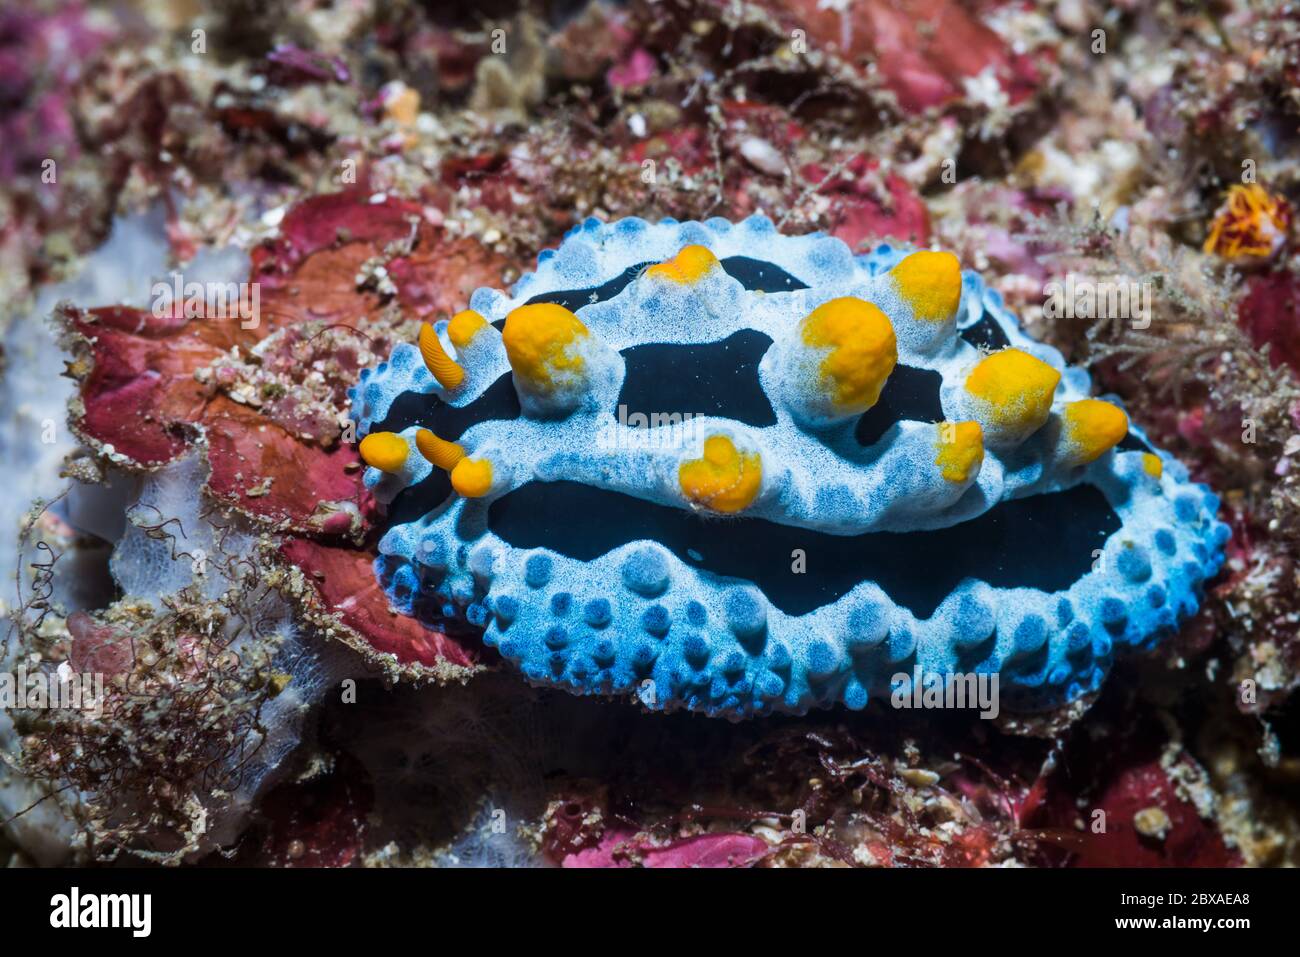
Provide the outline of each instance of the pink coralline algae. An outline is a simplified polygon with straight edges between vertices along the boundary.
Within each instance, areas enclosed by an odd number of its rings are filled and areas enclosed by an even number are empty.
[[[804,28],[811,45],[834,48],[851,63],[871,62],[905,111],[920,111],[954,102],[964,96],[964,83],[988,70],[1013,105],[1032,95],[1040,79],[1030,56],[1011,51],[1001,37],[955,1],[879,0],[847,4],[841,9],[818,0],[770,0],[765,5],[793,28]]]
[[[1271,360],[1275,365],[1284,364],[1300,375],[1300,278],[1289,272],[1275,272],[1253,276],[1249,281],[1246,294],[1239,307],[1240,323],[1259,347],[1269,346]]]
[[[476,667],[483,654],[480,643],[422,627],[393,615],[370,574],[368,553],[360,549],[376,534],[374,500],[364,485],[355,449],[343,437],[335,409],[348,384],[375,349],[386,349],[391,331],[380,321],[384,298],[375,290],[356,288],[355,278],[365,262],[391,243],[412,242],[408,254],[391,259],[399,299],[417,316],[464,295],[461,284],[491,281],[495,261],[470,241],[443,241],[417,204],[399,201],[373,202],[367,194],[353,192],[310,199],[287,213],[278,237],[253,250],[252,275],[261,288],[258,322],[224,321],[119,307],[65,310],[62,318],[79,356],[71,367],[80,384],[74,425],[80,436],[124,467],[147,470],[162,467],[201,442],[210,471],[206,489],[217,499],[274,530],[290,533],[279,554],[303,571],[318,619],[354,647],[392,657],[401,665],[452,672]]]

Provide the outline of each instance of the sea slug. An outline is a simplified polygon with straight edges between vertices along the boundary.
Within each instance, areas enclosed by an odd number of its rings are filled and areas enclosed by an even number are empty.
[[[533,682],[585,694],[636,694],[646,707],[736,718],[842,704],[854,710],[889,694],[898,674],[997,673],[1006,707],[1052,707],[1098,689],[1118,650],[1151,647],[1197,610],[1202,586],[1221,566],[1229,528],[1215,518],[1219,500],[1171,456],[1150,446],[1114,399],[1092,397],[1089,375],[1024,333],[999,296],[949,253],[880,247],[862,256],[826,235],[782,236],[766,217],[743,220],[583,222],[508,293],[479,288],[465,310],[399,346],[350,391],[368,485],[389,511],[375,570],[396,609],[430,623],[453,616],[484,628],[484,640]]]

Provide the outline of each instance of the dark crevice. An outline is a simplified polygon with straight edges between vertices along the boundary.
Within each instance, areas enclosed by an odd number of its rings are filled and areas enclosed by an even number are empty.
[[[726,258],[720,261],[722,268],[733,278],[740,282],[746,290],[768,293],[790,291],[808,288],[807,284],[775,265],[747,257],[736,256]]]
[[[445,502],[452,490],[448,473],[441,469],[435,467],[427,478],[421,482],[403,489],[387,507],[387,528],[419,520]]]
[[[649,539],[663,544],[687,564],[714,574],[753,582],[781,611],[798,616],[839,599],[864,579],[875,581],[896,601],[925,619],[964,578],[979,578],[996,587],[1034,587],[1049,593],[1064,590],[1092,569],[1093,551],[1122,525],[1098,488],[1086,484],[1069,490],[1003,502],[977,518],[937,531],[836,536],[753,518],[721,520],[572,482],[530,482],[494,502],[489,508],[489,528],[517,549],[544,547],[577,560],[590,561],[630,541]],[[792,572],[792,553],[800,548],[806,556],[806,573]]]
[[[940,400],[941,374],[932,370],[926,370],[898,364],[889,377],[877,403],[860,417],[855,428],[855,438],[863,447],[875,444],[893,424],[901,420],[935,422],[943,420],[944,416]]]
[[[1118,451],[1137,451],[1153,453],[1153,449],[1137,435],[1130,430],[1116,447]]]
[[[575,290],[564,290],[538,295],[529,299],[526,304],[554,303],[576,312],[580,307],[613,298],[653,263],[645,262],[631,266],[618,276],[598,286]],[[499,327],[505,323],[503,319],[494,324]]]
[[[1010,341],[1000,324],[990,315],[985,314],[979,321],[959,331],[959,336],[970,345],[990,351],[998,351],[1010,345]]]
[[[371,432],[386,431],[399,432],[414,425],[429,429],[448,441],[455,441],[470,427],[478,422],[490,420],[510,420],[518,417],[521,411],[511,374],[505,372],[481,395],[468,405],[461,407],[450,406],[434,395],[407,391],[401,394],[393,402],[386,417],[372,427]]]
[[[631,347],[622,351],[626,364],[626,374],[617,404],[626,407],[629,415],[640,412],[651,415],[668,411],[729,418],[757,427],[774,425],[777,419],[759,381],[758,364],[771,344],[771,339],[756,331],[742,330],[723,340],[711,343],[682,345],[655,343]]]

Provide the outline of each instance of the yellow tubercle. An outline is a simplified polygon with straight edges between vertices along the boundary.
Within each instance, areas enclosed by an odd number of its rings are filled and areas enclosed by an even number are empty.
[[[401,471],[407,460],[410,450],[407,440],[397,433],[389,432],[374,432],[361,439],[358,450],[363,460],[368,465],[387,473],[396,473]]]
[[[938,431],[935,463],[946,480],[956,483],[963,483],[979,472],[984,456],[983,433],[979,423],[974,421],[958,422],[940,422],[935,425]]]
[[[573,312],[557,304],[539,303],[518,307],[508,315],[503,332],[503,340],[514,375],[533,388],[548,391],[554,386],[557,372],[580,373],[585,360],[570,347],[589,335],[588,330]]]
[[[881,391],[897,360],[897,345],[894,330],[887,316],[875,305],[854,297],[842,297],[830,301],[818,307],[803,320],[801,327],[802,341],[811,348],[830,348],[820,367],[823,386],[828,388],[838,409],[847,414],[864,412],[877,402]]]
[[[722,435],[714,435],[705,440],[702,458],[686,461],[679,466],[678,479],[683,493],[691,503],[713,511],[726,514],[739,512],[751,504],[757,496],[762,482],[762,458],[756,453],[740,453],[730,438]]]
[[[890,271],[900,295],[911,307],[915,319],[930,322],[944,322],[954,315],[960,302],[962,283],[960,263],[957,257],[950,252],[918,251],[906,257]]]
[[[465,379],[464,369],[447,355],[432,325],[423,323],[419,335],[419,348],[427,368],[439,384],[446,389],[457,389]]]
[[[442,439],[429,429],[419,429],[416,434],[416,445],[423,457],[435,466],[445,471],[451,471],[466,455],[465,449],[459,444]]]
[[[492,487],[493,473],[491,462],[486,459],[474,459],[462,458],[451,471],[450,478],[453,489],[462,496],[469,498],[483,497]]]
[[[672,259],[650,267],[645,271],[647,276],[662,278],[681,284],[692,284],[698,281],[719,265],[717,258],[708,248],[700,245],[690,245],[683,247]]]
[[[1077,464],[1086,464],[1095,460],[1122,440],[1128,432],[1128,419],[1123,410],[1111,403],[1096,399],[1085,399],[1069,403],[1064,410],[1065,436],[1070,449],[1070,458]]]
[[[474,310],[467,309],[458,313],[450,319],[447,328],[448,338],[457,349],[464,349],[479,331],[487,326],[486,320],[481,314]]]
[[[981,360],[967,377],[965,385],[968,392],[985,405],[989,421],[1001,427],[1026,435],[1038,429],[1046,422],[1051,410],[1052,398],[1060,379],[1060,373],[1050,365],[1019,349],[1006,348]]]
[[[1143,470],[1150,476],[1158,480],[1163,476],[1163,464],[1161,459],[1157,455],[1148,452],[1143,454],[1142,461]]]

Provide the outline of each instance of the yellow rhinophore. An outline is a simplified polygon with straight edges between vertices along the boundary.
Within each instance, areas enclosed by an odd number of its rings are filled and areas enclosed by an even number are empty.
[[[965,386],[969,394],[979,401],[987,424],[994,424],[1004,431],[1024,437],[1041,427],[1049,417],[1053,396],[1061,374],[1050,365],[1019,349],[1006,348],[981,360],[967,377]]]
[[[573,312],[558,304],[540,303],[518,307],[508,315],[503,332],[503,340],[510,365],[517,380],[521,380],[525,386],[543,392],[550,392],[556,385],[557,373],[581,374],[584,364],[583,357],[573,348],[589,335],[588,330]]]
[[[753,502],[759,491],[762,479],[762,459],[757,452],[740,453],[730,438],[722,435],[714,435],[705,440],[702,458],[686,461],[679,466],[678,480],[683,493],[691,503],[716,512],[729,514],[741,511]]]
[[[950,482],[963,483],[979,472],[984,456],[983,434],[980,424],[974,421],[936,423],[938,434],[935,463],[939,468],[941,476]]]
[[[1096,399],[1084,399],[1067,404],[1063,414],[1068,458],[1075,464],[1081,465],[1092,462],[1121,441],[1128,432],[1128,419],[1123,410],[1111,403]]]
[[[455,491],[464,497],[475,498],[485,495],[492,487],[493,474],[492,463],[487,459],[474,460],[463,457],[451,471],[450,480]]]
[[[854,297],[842,297],[830,301],[813,310],[801,323],[801,340],[810,347],[830,350],[820,365],[823,386],[831,394],[834,406],[845,414],[861,414],[878,402],[881,390],[897,362],[897,344],[893,328],[887,316],[875,305]]]
[[[1142,461],[1142,466],[1145,472],[1152,477],[1158,480],[1163,476],[1163,464],[1161,459],[1157,455],[1148,452],[1143,454]]]
[[[401,471],[405,464],[409,455],[409,446],[407,440],[400,435],[392,432],[375,432],[364,437],[359,444],[359,453],[366,464],[387,473],[396,473]]]
[[[419,429],[416,434],[416,446],[425,459],[435,466],[445,471],[451,471],[466,455],[465,449],[460,444],[441,439],[429,429]]]
[[[457,349],[464,349],[479,331],[487,326],[486,319],[475,310],[467,309],[458,313],[449,320],[447,330],[448,338]]]
[[[717,258],[708,248],[700,245],[690,245],[683,247],[672,259],[650,267],[645,271],[647,276],[662,278],[681,284],[694,284],[719,265]]]
[[[915,319],[930,322],[944,322],[955,314],[961,297],[962,281],[960,263],[957,257],[950,252],[918,251],[901,260],[890,272],[900,296],[910,305]]]
[[[423,323],[419,335],[419,348],[427,368],[439,384],[446,389],[457,389],[465,379],[464,369],[447,355],[432,325]]]

